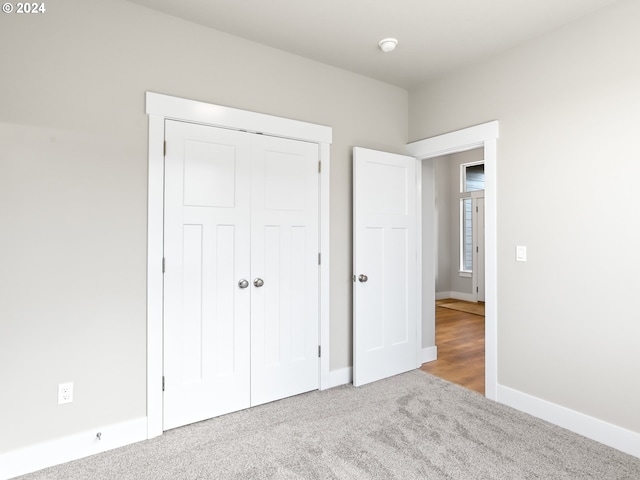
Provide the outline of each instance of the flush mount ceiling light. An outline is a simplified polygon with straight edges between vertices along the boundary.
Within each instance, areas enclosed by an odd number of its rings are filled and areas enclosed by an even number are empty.
[[[382,52],[387,53],[393,51],[396,47],[398,43],[398,40],[394,38],[386,38],[384,39],[383,39],[379,42],[379,46],[382,51]]]

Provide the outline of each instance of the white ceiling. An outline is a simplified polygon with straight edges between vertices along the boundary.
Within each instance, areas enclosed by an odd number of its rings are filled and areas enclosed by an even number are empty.
[[[411,88],[445,72],[484,59],[614,2],[613,0],[285,0],[129,0],[135,3],[190,21],[405,88]],[[395,52],[384,54],[378,48],[378,41],[386,37],[396,37],[400,42]]]

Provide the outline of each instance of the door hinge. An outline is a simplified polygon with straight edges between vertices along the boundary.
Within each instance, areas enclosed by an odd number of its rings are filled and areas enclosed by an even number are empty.
[[[321,265],[321,253],[318,253],[318,265]]]
[[[166,264],[165,259],[163,256],[162,263],[162,273],[165,273],[166,269]]]
[[[479,248],[477,245],[476,247],[476,251],[478,254],[479,250]]]
[[[476,211],[475,209],[476,213],[478,213],[479,209],[478,211],[478,206],[476,206]]]
[[[321,355],[321,347],[319,344],[318,349],[318,356],[320,359]]]
[[[319,161],[318,164],[318,173],[321,173],[321,161]]]
[[[165,142],[164,140],[163,149],[163,156],[166,156],[167,146],[166,140]]]
[[[163,375],[162,380],[162,390],[164,393],[165,389],[165,378]]]

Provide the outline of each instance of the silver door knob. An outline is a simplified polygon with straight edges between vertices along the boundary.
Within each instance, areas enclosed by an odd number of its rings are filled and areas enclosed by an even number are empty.
[[[260,278],[256,278],[253,283],[255,287],[262,287],[264,285],[264,281]]]
[[[366,283],[368,280],[368,276],[363,274],[360,274],[358,278],[358,280],[362,283]]]
[[[238,283],[239,288],[244,289],[248,287],[249,286],[249,282],[245,279],[241,279]]]

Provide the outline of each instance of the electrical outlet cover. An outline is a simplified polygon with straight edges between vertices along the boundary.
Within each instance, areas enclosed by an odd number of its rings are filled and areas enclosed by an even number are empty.
[[[71,403],[73,400],[73,383],[72,382],[68,383],[58,384],[58,404],[62,404]]]

